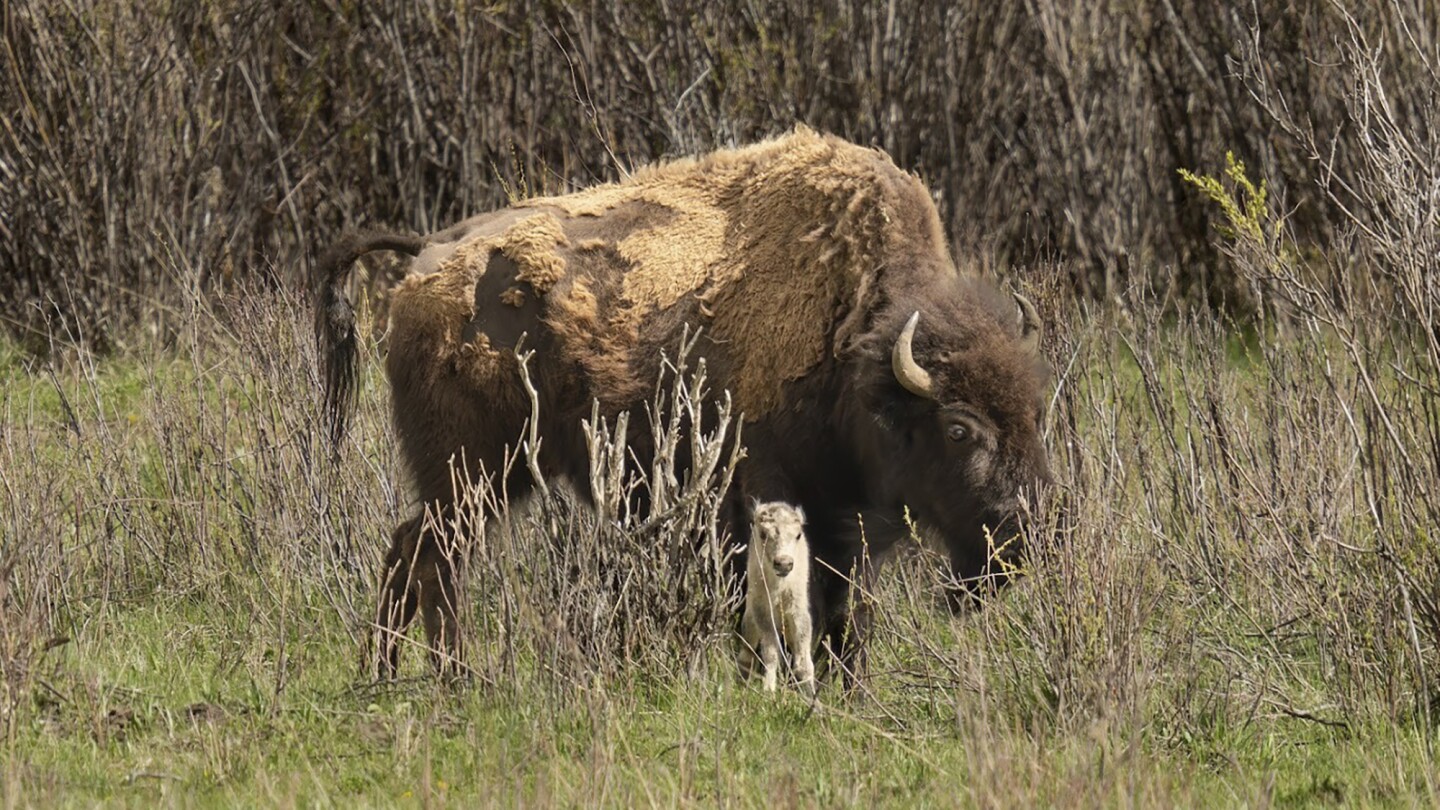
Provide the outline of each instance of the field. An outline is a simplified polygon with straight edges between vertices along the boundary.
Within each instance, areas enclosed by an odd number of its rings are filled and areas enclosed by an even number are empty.
[[[829,683],[812,703],[793,691],[771,698],[737,681],[723,622],[697,622],[691,639],[649,628],[628,662],[574,654],[586,641],[542,614],[556,593],[582,584],[477,567],[471,579],[470,678],[454,685],[434,681],[414,652],[400,684],[374,685],[359,670],[378,554],[402,510],[376,358],[370,357],[354,442],[334,467],[325,455],[306,306],[282,294],[238,295],[224,315],[197,309],[181,343],[101,363],[82,355],[62,366],[37,366],[12,349],[3,356],[5,591],[4,797],[8,805],[175,804],[697,804],[891,805],[1258,804],[1433,805],[1440,797],[1433,746],[1436,556],[1430,506],[1402,499],[1434,482],[1435,468],[1390,466],[1399,451],[1372,434],[1384,413],[1398,431],[1423,429],[1435,406],[1410,401],[1399,357],[1370,398],[1343,340],[1325,332],[1286,338],[1228,332],[1209,318],[1174,318],[1145,305],[1103,314],[1059,295],[1049,345],[1058,375],[1048,439],[1074,520],[1036,542],[1024,579],[958,617],[940,607],[936,560],[917,550],[885,571],[872,676],[856,694]],[[486,552],[532,572],[552,567],[536,523],[517,513],[512,532]],[[672,584],[654,580],[635,587],[641,595]]]
[[[0,799],[5,807],[98,806],[1440,806],[1440,92],[1440,11],[1434,2],[1228,4],[955,0],[577,3],[16,0],[0,9]],[[413,632],[398,681],[377,683],[366,670],[379,563],[394,525],[413,512],[400,472],[381,363],[389,263],[367,263],[352,288],[362,335],[359,413],[334,457],[324,424],[308,281],[319,252],[347,228],[384,227],[423,233],[517,199],[615,179],[643,163],[777,135],[800,123],[882,149],[929,186],[958,267],[1025,293],[1039,306],[1053,378],[1044,429],[1056,485],[1035,503],[1020,577],[972,605],[952,606],[933,539],[913,537],[880,576],[869,674],[853,692],[829,678],[812,701],[791,688],[771,697],[736,677],[733,591],[712,517],[734,461],[734,422],[701,476],[653,479],[686,506],[650,523],[614,499],[589,512],[562,487],[524,504],[483,486],[464,490],[464,677],[435,678]],[[685,367],[656,387],[656,412],[717,414],[725,398]],[[623,445],[599,435],[592,461],[612,495],[624,489]],[[656,437],[689,441],[662,417]]]

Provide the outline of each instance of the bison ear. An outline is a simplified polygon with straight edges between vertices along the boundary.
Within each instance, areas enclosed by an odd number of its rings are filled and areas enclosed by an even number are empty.
[[[1019,321],[1021,333],[1021,341],[1030,351],[1038,353],[1043,329],[1039,315],[1033,303],[1026,297],[1018,293],[1013,294],[1019,309]]]

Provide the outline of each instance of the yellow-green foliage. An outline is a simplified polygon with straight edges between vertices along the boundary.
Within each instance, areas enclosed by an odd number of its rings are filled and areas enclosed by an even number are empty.
[[[1278,224],[1272,224],[1268,236],[1266,226],[1270,219],[1267,204],[1267,186],[1263,179],[1257,185],[1248,178],[1243,161],[1237,161],[1232,152],[1226,151],[1226,167],[1223,178],[1198,174],[1183,168],[1178,170],[1183,180],[1194,186],[1220,207],[1226,224],[1216,226],[1226,238],[1234,240],[1247,239],[1265,245],[1278,229]]]

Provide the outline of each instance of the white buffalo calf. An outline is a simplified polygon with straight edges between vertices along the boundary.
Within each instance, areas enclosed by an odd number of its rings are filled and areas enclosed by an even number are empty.
[[[813,694],[812,627],[809,594],[810,553],[804,531],[804,512],[798,507],[779,502],[754,504],[748,556],[747,592],[741,630],[745,646],[740,653],[742,677],[751,677],[757,661],[763,665],[763,686],[766,691],[775,691],[783,641],[793,659],[795,674],[802,687]]]

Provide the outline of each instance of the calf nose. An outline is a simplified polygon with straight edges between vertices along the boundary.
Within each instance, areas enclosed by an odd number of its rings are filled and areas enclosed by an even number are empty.
[[[788,556],[779,556],[773,559],[774,569],[778,577],[783,577],[789,574],[794,566],[794,561],[792,557]]]

